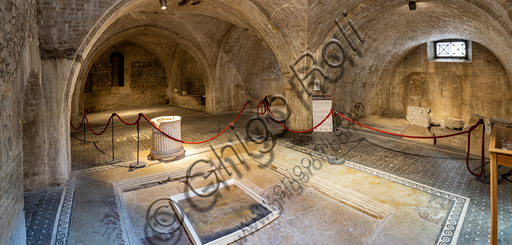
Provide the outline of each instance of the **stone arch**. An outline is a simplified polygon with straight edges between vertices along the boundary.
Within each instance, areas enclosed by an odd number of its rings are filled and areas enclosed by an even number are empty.
[[[389,86],[391,93],[389,104],[389,110],[393,113],[406,113],[407,106],[418,106],[432,109],[430,115],[432,119],[442,122],[447,118],[455,118],[462,119],[468,124],[472,114],[478,114],[484,116],[511,120],[512,110],[506,103],[512,99],[508,91],[512,91],[512,84],[509,79],[504,68],[495,55],[482,45],[476,42],[472,42],[472,62],[427,62],[428,51],[428,44],[424,43],[416,47],[403,58],[396,68],[395,75]]]
[[[61,139],[64,135],[63,131],[53,130],[54,126],[60,123],[54,119],[48,116],[47,107],[53,105],[47,98],[56,92],[52,86],[43,86],[42,75],[42,66],[39,53],[38,40],[28,40],[21,50],[16,71],[19,83],[16,107],[16,113],[19,113],[19,121],[13,131],[18,132],[19,138],[16,142],[23,154],[19,161],[19,173],[16,177],[22,179],[23,185],[16,187],[23,191],[34,191],[41,190],[65,184],[69,178],[70,168],[69,162],[64,160],[67,156],[66,149],[51,149],[51,145],[55,145],[55,139]]]
[[[282,68],[288,65],[293,57],[292,53],[280,33],[264,13],[255,5],[249,1],[242,3],[236,1],[234,2],[214,2],[205,9],[199,9],[196,13],[221,19],[238,26],[244,29],[248,29],[267,45],[269,46],[271,51],[276,57]],[[72,63],[68,73],[66,85],[68,91],[64,99],[66,105],[68,105],[68,111],[71,111],[71,102],[78,75],[81,69],[80,61],[89,56],[91,50],[102,35],[112,23],[122,16],[144,5],[146,5],[158,8],[157,2],[146,0],[119,0],[105,13],[87,35],[75,54],[74,60],[79,61]],[[168,5],[168,10],[171,9]]]
[[[266,95],[284,94],[285,88],[280,67],[275,57],[266,46],[262,45],[259,41],[240,28],[234,26],[225,36],[221,45],[217,59],[215,75],[214,93],[217,100],[214,104],[216,106],[215,111],[239,110],[247,100],[251,100],[253,103],[262,100]]]
[[[139,45],[149,51],[159,59],[160,63],[164,65],[166,75],[172,74],[173,60],[179,45],[181,47],[185,47],[198,63],[201,71],[204,75],[208,84],[211,76],[208,67],[206,56],[199,46],[193,42],[188,42],[178,38],[178,34],[168,29],[155,26],[137,26],[111,35],[104,40],[100,40],[95,45],[91,51],[91,55],[84,59],[80,66],[81,68],[78,75],[75,89],[73,93],[72,104],[72,112],[74,117],[78,117],[79,108],[83,107],[81,104],[82,102],[78,96],[84,88],[85,84],[85,79],[94,62],[100,55],[111,47],[125,41],[129,37],[130,41]],[[159,51],[158,46],[162,47],[164,44],[163,40],[177,40],[176,47],[171,49],[170,54],[163,54],[161,48]],[[144,37],[149,35],[156,36],[162,41],[159,43],[149,44],[144,42]],[[166,76],[168,84],[171,84],[170,77]],[[139,36],[137,37],[133,37],[136,32]]]
[[[509,20],[505,20],[499,17],[502,13],[489,5],[488,1],[473,1],[469,2],[463,0],[418,2],[418,8],[413,11],[409,10],[406,2],[397,0],[387,1],[365,1],[348,13],[346,17],[339,20],[349,29],[346,23],[349,19],[367,41],[360,48],[360,53],[353,52],[346,42],[336,26],[332,22],[332,30],[324,40],[324,45],[332,36],[342,41],[352,60],[344,65],[343,73],[338,81],[343,90],[337,90],[335,98],[341,98],[335,106],[337,110],[349,109],[359,102],[363,102],[369,115],[386,111],[390,95],[388,91],[392,75],[399,62],[414,48],[423,43],[442,39],[459,38],[478,42],[491,51],[500,61],[504,66],[509,78],[512,73],[512,56],[506,54],[512,53],[512,38],[510,32],[512,25]],[[321,57],[321,46],[316,53],[317,57]]]
[[[87,77],[88,80],[82,80],[80,88],[85,88],[86,81],[94,83],[93,90],[85,94],[85,90],[76,91],[75,99],[80,101],[80,111],[87,108],[89,112],[112,111],[123,109],[152,105],[161,105],[165,103],[166,89],[167,91],[166,73],[161,60],[153,51],[137,43],[129,41],[123,41],[110,47],[97,56],[95,60],[90,61],[95,63],[87,70],[83,70],[84,74],[83,78]],[[117,69],[112,62],[112,57],[116,55],[124,58],[119,60]],[[123,84],[115,81],[115,77],[119,73],[126,79]]]

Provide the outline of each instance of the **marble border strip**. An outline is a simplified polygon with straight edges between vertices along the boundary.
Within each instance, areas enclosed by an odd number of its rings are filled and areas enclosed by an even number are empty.
[[[80,170],[74,171],[73,174],[76,175],[88,173],[92,172],[99,171],[116,168],[121,166],[121,164],[125,164],[128,162],[122,162],[124,163],[119,163],[111,165],[108,165],[96,167]]]
[[[76,175],[105,170],[116,168],[124,166],[129,166],[130,164],[131,163],[136,162],[135,160],[133,161],[128,161],[117,163],[116,164],[99,166],[86,169],[79,170],[73,171],[73,174]],[[212,150],[211,149],[210,147],[203,147],[205,148],[193,149],[194,152],[189,155],[186,155],[186,157],[204,153]],[[221,148],[228,145],[233,142],[226,142],[228,143],[219,144],[214,146],[215,149]],[[246,143],[245,139],[243,142]],[[153,161],[157,161],[159,160],[155,160]]]
[[[69,182],[69,186],[65,188],[65,194],[63,194],[63,200],[61,200],[62,206],[60,206],[57,214],[56,223],[58,219],[58,225],[54,231],[56,234],[55,240],[55,244],[60,245],[64,245],[68,244],[70,222],[71,222],[72,211],[73,207],[75,190],[75,182],[76,176],[74,173]],[[52,235],[52,241],[54,240]]]
[[[129,245],[133,244],[140,244],[138,243],[137,243],[137,239],[133,236],[133,227],[132,227],[130,219],[128,215],[128,211],[123,194],[123,190],[119,186],[114,183],[113,186],[116,198],[116,201],[120,215],[120,222],[121,224],[124,241]]]
[[[454,204],[448,214],[445,222],[440,232],[436,241],[436,244],[443,245],[452,244],[456,244],[469,206],[470,198],[462,196],[435,188],[399,177],[391,174],[351,162],[346,161],[343,165],[353,169],[386,179],[393,182],[437,196],[454,201]],[[285,142],[278,141],[279,145],[299,151],[307,154],[309,153],[325,160],[326,160],[331,157],[325,154],[320,154],[308,149]]]
[[[60,216],[62,210],[63,204],[64,201],[67,188],[67,186],[63,189],[62,193],[61,198],[57,212],[55,219],[53,231],[50,244],[55,244],[58,227]]]

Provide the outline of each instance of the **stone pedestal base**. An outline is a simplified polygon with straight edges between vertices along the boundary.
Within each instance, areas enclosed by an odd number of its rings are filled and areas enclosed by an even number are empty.
[[[152,139],[152,148],[149,157],[153,159],[164,160],[172,160],[184,154],[185,151],[183,147],[180,142],[175,141],[162,134],[158,130],[153,128]],[[181,140],[181,130],[180,126],[181,122],[181,117],[177,116],[165,116],[151,119],[152,123],[168,135],[180,140]]]

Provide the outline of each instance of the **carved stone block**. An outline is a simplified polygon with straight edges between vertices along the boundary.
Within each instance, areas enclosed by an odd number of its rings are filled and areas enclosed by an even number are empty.
[[[409,106],[407,109],[407,114],[406,118],[412,126],[413,125],[428,128],[430,125],[431,119],[429,115],[432,109],[419,107]]]

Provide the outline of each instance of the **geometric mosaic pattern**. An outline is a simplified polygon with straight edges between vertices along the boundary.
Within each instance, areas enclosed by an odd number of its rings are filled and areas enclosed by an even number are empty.
[[[66,187],[64,198],[61,206],[59,211],[60,211],[58,216],[59,218],[56,231],[55,244],[59,245],[63,245],[68,244],[67,240],[69,236],[69,229],[73,205],[74,193],[75,186],[73,185],[68,186],[70,187]]]

